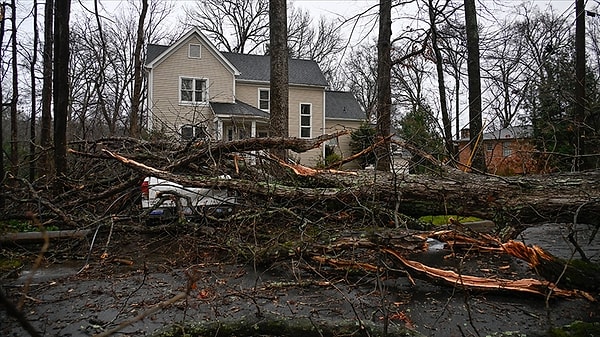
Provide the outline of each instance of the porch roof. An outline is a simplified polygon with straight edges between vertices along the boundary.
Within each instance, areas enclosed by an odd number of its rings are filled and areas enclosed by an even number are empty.
[[[266,112],[241,101],[237,100],[235,103],[225,103],[211,102],[210,105],[214,112],[217,116],[221,115],[232,116],[261,118],[262,119],[268,119],[270,116],[270,114]]]

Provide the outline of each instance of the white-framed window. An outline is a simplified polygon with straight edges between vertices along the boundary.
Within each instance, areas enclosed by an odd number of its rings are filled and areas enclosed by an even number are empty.
[[[494,144],[490,142],[486,143],[486,150],[489,152],[493,151],[493,146]]]
[[[312,138],[312,104],[308,103],[301,103],[300,106],[300,138]]]
[[[191,58],[201,58],[201,45],[199,44],[189,44],[188,57]]]
[[[180,103],[204,103],[208,102],[208,80],[204,78],[200,78],[180,77]]]
[[[266,111],[270,111],[270,89],[267,89],[262,88],[258,89],[258,105],[259,109]]]
[[[181,126],[180,131],[181,136],[182,140],[204,139],[208,136],[207,132],[206,127],[198,125],[191,125],[187,124]]]
[[[503,156],[506,157],[510,156],[512,153],[512,151],[511,142],[503,142]]]

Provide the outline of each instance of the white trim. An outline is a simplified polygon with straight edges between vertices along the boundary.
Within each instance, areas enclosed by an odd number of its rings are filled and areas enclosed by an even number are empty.
[[[266,112],[270,112],[270,106],[271,106],[270,97],[271,97],[270,88],[266,88],[260,87],[258,88],[257,89],[257,96],[258,94],[257,101],[257,105],[258,109]],[[269,108],[269,109],[262,109],[260,104],[262,100],[260,95],[261,93],[261,91],[267,91],[269,96],[268,104]]]
[[[322,131],[321,135],[325,135],[327,126],[326,121],[326,91],[323,91],[322,113]],[[321,144],[323,162],[324,162],[325,156],[325,144]]]
[[[153,72],[149,71],[148,72],[148,76],[147,83],[148,87],[147,96],[147,103],[146,107],[147,111],[147,129],[149,130],[153,130],[153,113],[152,111],[154,106],[153,101]]]
[[[162,53],[146,65],[147,68],[151,69],[161,63],[168,58],[168,56],[175,52],[177,50],[193,36],[196,35],[201,42],[202,42],[209,52],[215,56],[219,61],[229,69],[231,73],[235,76],[240,74],[239,70],[221,54],[215,46],[198,28],[194,27],[187,33],[176,42],[170,46]]]
[[[298,134],[299,138],[312,138],[313,130],[313,104],[311,103],[305,103],[301,102],[300,104],[299,102],[299,130],[298,128],[299,133]],[[309,118],[310,125],[306,126],[302,126],[302,106],[307,104],[310,108],[310,113],[308,114]],[[309,129],[309,135],[308,137],[302,136],[302,129],[308,127]]]
[[[191,41],[188,45],[188,58],[195,59],[201,59],[202,57],[202,45],[198,43],[191,43]],[[193,56],[191,52],[192,50],[192,46],[197,46],[198,48],[198,56]]]
[[[178,82],[178,99],[179,105],[207,105],[210,99],[209,92],[209,79],[204,77],[199,77],[180,75]],[[192,92],[192,101],[183,101],[181,96],[182,90],[181,84],[183,79],[187,79],[192,80],[193,85]],[[195,86],[197,80],[201,80],[205,82],[205,91],[203,95],[206,99],[202,101],[194,101],[196,89]]]

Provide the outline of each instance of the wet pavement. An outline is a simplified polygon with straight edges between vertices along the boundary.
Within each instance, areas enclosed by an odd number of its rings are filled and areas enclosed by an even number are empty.
[[[508,331],[517,331],[528,336],[544,336],[551,327],[561,326],[577,320],[599,322],[599,304],[581,299],[545,299],[540,297],[510,293],[504,294],[475,293],[445,286],[438,286],[419,280],[413,284],[405,277],[383,277],[321,273],[309,272],[302,262],[290,261],[265,269],[250,265],[234,265],[209,262],[195,264],[186,268],[170,266],[169,261],[173,256],[134,259],[134,265],[95,262],[77,275],[84,261],[68,261],[47,265],[34,275],[25,303],[24,314],[44,336],[89,336],[115,326],[191,288],[186,300],[179,301],[125,328],[117,336],[144,336],[171,324],[204,320],[213,321],[261,315],[332,320],[367,321],[382,325],[387,316],[391,325],[406,327],[426,336],[485,336]],[[538,243],[556,256],[569,258],[573,250],[563,238],[566,226],[554,224],[527,229],[520,238],[529,244]],[[477,269],[478,273],[507,277],[519,275],[531,276],[526,265],[508,256],[475,255],[469,269]],[[16,302],[22,294],[24,285],[29,275],[22,273],[18,279],[2,279],[2,285],[9,298]],[[0,309],[0,336],[24,336],[26,332]],[[583,238],[594,228],[577,227],[578,235],[589,258],[598,262],[600,242],[598,237],[590,244]],[[455,266],[466,261],[447,259],[447,252],[439,247],[422,257],[430,261]],[[502,271],[492,270],[501,265]]]

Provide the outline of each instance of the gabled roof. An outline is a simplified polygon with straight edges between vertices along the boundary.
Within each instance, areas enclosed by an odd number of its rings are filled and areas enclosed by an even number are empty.
[[[210,103],[211,107],[216,115],[224,115],[240,117],[250,117],[269,118],[270,114],[262,110],[256,108],[248,104],[238,100],[234,103],[220,103],[212,102]]]
[[[366,120],[366,115],[362,109],[354,96],[351,92],[335,91],[325,91],[325,108],[326,118],[350,120]]]
[[[262,82],[270,82],[270,56],[266,55],[255,55],[232,53],[224,52],[223,55],[241,72],[236,80]],[[288,65],[289,79],[289,84],[316,86],[323,87],[327,87],[328,83],[318,65],[315,61],[298,59],[289,59]]]
[[[195,36],[204,43],[209,52],[215,56],[219,61],[235,75],[239,75],[239,71],[223,56],[206,36],[197,28],[192,28],[190,31],[180,38],[173,44],[169,46],[150,44],[148,46],[146,61],[146,67],[151,68],[160,63],[187,41],[190,37]]]

